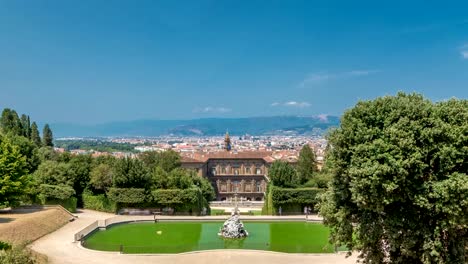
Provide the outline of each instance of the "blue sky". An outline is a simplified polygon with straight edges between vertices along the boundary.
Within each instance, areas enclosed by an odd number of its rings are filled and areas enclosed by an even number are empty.
[[[468,1],[351,1],[175,1],[106,1],[100,0],[14,1],[0,0],[0,107],[11,107],[22,113],[29,113],[32,119],[42,122],[64,122],[88,124],[121,120],[286,115],[311,115],[326,114],[339,115],[358,101],[401,91],[422,93],[433,101],[453,97],[468,98]]]

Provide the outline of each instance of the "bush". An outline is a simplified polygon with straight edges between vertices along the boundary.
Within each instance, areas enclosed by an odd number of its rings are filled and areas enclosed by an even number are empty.
[[[106,212],[115,213],[117,210],[117,204],[109,199],[103,194],[97,195],[92,195],[92,193],[88,193],[84,192],[82,198],[83,196],[83,205],[85,209],[89,209]]]
[[[108,192],[107,193],[108,198],[112,201],[117,203],[126,204],[138,204],[143,203],[147,200],[146,199],[145,189],[141,188],[110,188]]]
[[[39,187],[40,192],[40,196],[44,199],[54,199],[65,200],[69,198],[75,194],[75,192],[73,188],[69,186],[65,185],[57,185],[41,184]]]
[[[62,206],[69,211],[73,213],[77,212],[76,211],[77,205],[77,198],[75,197],[71,197],[69,198],[64,200],[56,199],[50,199],[42,200],[42,204],[49,205],[60,205]]]
[[[163,189],[153,190],[151,193],[153,198],[153,202],[160,206],[171,207],[175,209],[175,211],[181,213],[198,214],[201,212],[203,207],[207,208],[209,210],[208,202],[203,198],[201,190],[198,188],[192,188],[190,189]]]
[[[313,209],[318,201],[318,195],[324,191],[324,189],[316,188],[282,188],[274,186],[269,186],[265,202],[264,208],[262,209],[262,213],[272,215],[277,214],[280,206],[282,210],[282,214],[295,213],[303,213],[304,206],[309,206]]]
[[[6,242],[0,241],[0,250],[6,250],[11,249],[12,246],[8,243]]]
[[[29,251],[19,247],[14,247],[14,248],[7,250],[0,250],[0,263],[5,264],[34,264],[33,258],[32,257]]]

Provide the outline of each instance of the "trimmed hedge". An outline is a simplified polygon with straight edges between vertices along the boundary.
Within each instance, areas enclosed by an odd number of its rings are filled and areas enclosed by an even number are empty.
[[[77,198],[75,197],[70,197],[70,198],[62,200],[60,199],[48,199],[42,200],[42,204],[47,205],[56,205],[58,204],[62,206],[72,213],[74,213],[76,212],[77,204]]]
[[[324,189],[316,188],[284,188],[272,187],[271,190],[272,201],[274,205],[298,204],[308,205],[317,203],[317,194],[322,193]]]
[[[76,212],[77,204],[77,198],[72,196],[75,195],[75,191],[72,187],[65,185],[55,185],[41,184],[39,187],[39,191],[40,193],[39,198],[42,204],[47,205],[55,205],[59,204],[71,212]]]
[[[117,212],[117,204],[109,199],[103,194],[98,195],[94,195],[87,193],[83,193],[82,197],[83,199],[83,206],[85,209],[89,209],[113,213]]]
[[[112,201],[117,203],[126,204],[140,204],[145,202],[146,198],[145,189],[141,188],[110,188],[108,192],[107,193],[107,197]]]
[[[159,206],[170,207],[175,209],[175,213],[180,213],[199,214],[201,213],[203,206],[209,210],[209,205],[204,198],[200,189],[198,188],[192,188],[188,189],[161,189],[153,190],[151,193],[153,199],[153,203],[157,204]]]
[[[319,194],[325,191],[325,189],[315,188],[282,188],[270,185],[272,186],[268,186],[264,207],[262,210],[262,214],[275,215],[279,213],[280,206],[282,210],[282,214],[292,214],[303,213],[304,206],[309,206],[313,209],[315,205],[318,201],[318,194]]]
[[[199,202],[200,200],[201,193],[200,189],[196,188],[190,189],[158,189],[151,192],[154,202],[161,205],[167,205],[188,204],[194,204]]]
[[[65,185],[56,185],[42,184],[39,186],[40,196],[44,199],[52,199],[65,200],[75,195],[75,191],[72,187]]]

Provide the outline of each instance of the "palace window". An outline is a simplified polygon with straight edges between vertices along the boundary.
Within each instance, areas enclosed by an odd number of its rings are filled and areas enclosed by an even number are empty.
[[[234,175],[239,175],[239,170],[240,169],[236,168],[234,170]]]
[[[221,167],[221,174],[226,174],[226,167]]]
[[[247,174],[251,174],[251,168],[250,167],[246,167],[245,169],[245,173]]]
[[[256,191],[258,192],[262,192],[261,189],[261,184],[262,183],[258,182],[256,184]]]
[[[263,172],[262,171],[261,168],[256,168],[256,174],[259,175]]]
[[[233,189],[232,187],[233,191],[234,192],[239,192],[240,190],[240,185],[239,181],[233,181],[233,185],[232,183]]]
[[[216,167],[212,167],[211,170],[212,175],[215,176],[216,174]]]

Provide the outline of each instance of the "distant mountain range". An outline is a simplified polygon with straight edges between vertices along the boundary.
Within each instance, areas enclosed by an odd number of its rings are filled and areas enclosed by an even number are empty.
[[[186,136],[211,136],[222,135],[228,130],[230,134],[237,135],[243,135],[247,134],[254,135],[322,135],[331,127],[335,127],[339,125],[339,118],[335,116],[274,116],[270,117],[227,118],[210,118],[186,120],[143,120],[107,123],[95,125],[81,125],[61,123],[50,124],[56,138],[61,137],[97,137],[120,136],[161,136],[165,135]]]

